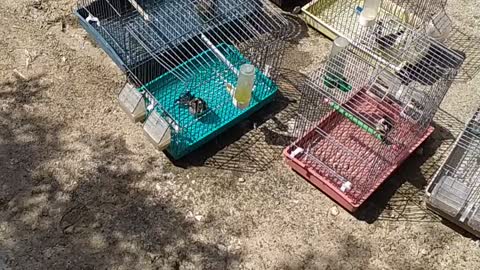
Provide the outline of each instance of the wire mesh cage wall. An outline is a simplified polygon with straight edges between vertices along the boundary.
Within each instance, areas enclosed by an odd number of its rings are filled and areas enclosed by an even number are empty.
[[[460,225],[480,238],[480,108],[478,108],[459,137],[451,153],[427,189],[427,205],[432,209],[448,219]]]
[[[465,33],[455,26],[446,11],[447,0],[349,0],[313,0],[302,9],[306,22],[332,39],[338,36],[344,36],[352,42],[356,40],[359,33],[358,28],[362,26],[358,23],[368,23],[371,16],[376,17],[375,23],[380,27],[384,24],[388,24],[392,20],[397,21],[422,34],[427,34],[464,57],[463,66],[455,78],[459,81],[468,81],[480,72],[480,52],[478,48],[479,38]],[[374,9],[374,12],[365,12],[368,10]]]
[[[431,21],[433,16],[443,11],[446,5],[447,0],[385,0],[381,1],[363,0],[313,0],[308,5],[303,8],[307,22],[328,36],[332,38],[340,35],[352,40],[355,33],[354,27],[366,2],[371,2],[378,7],[378,17],[380,20],[393,18],[413,28],[421,28]]]
[[[115,1],[98,0],[94,1],[81,1],[78,13],[84,18],[90,17],[88,25],[104,48],[126,71],[132,85],[128,89],[136,88],[135,103],[133,107],[138,108],[138,92],[142,95],[145,103],[146,119],[144,129],[150,139],[157,145],[166,139],[169,143],[161,144],[161,148],[168,147],[168,151],[173,158],[177,159],[182,157],[272,100],[278,88],[275,83],[285,47],[284,37],[286,33],[288,22],[268,2],[261,0],[189,0],[167,1]],[[245,78],[242,67],[254,67],[250,72],[254,79],[250,86],[250,92],[240,91],[240,77]]]
[[[430,134],[434,130],[430,126],[433,117],[451,84],[458,70],[458,66],[451,64],[461,60],[453,53],[433,39],[425,37],[397,22],[394,31],[402,31],[405,36],[400,49],[390,46],[386,46],[370,35],[360,34],[357,42],[352,43],[339,51],[334,48],[330,57],[321,67],[310,75],[304,86],[294,133],[294,137],[298,139],[284,151],[287,163],[294,169],[350,211],[356,210],[368,197]]]
[[[424,33],[417,31],[406,24],[394,18],[380,20],[376,19],[373,24],[365,26],[361,24],[357,21],[353,23],[352,30],[353,30],[351,43],[363,50],[370,56],[381,63],[387,68],[394,72],[396,76],[400,78],[402,82],[408,84],[414,81],[423,85],[434,85],[443,78],[447,78],[449,81],[454,79],[465,60],[465,55],[455,50],[451,49],[438,40],[432,38],[426,37]],[[449,73],[449,70],[455,70],[456,72]]]

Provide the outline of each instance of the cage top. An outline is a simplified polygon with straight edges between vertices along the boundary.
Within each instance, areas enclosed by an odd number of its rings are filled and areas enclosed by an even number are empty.
[[[225,43],[239,46],[241,44],[255,46],[255,42],[269,42],[264,39],[273,34],[279,34],[289,22],[269,4],[262,0],[179,0],[166,2],[158,6],[145,9],[149,17],[131,21],[126,27],[127,32],[143,47],[144,53],[152,55],[176,47],[181,47],[194,56],[204,51],[206,47],[210,48],[214,45]],[[163,63],[170,69],[176,65],[180,56],[176,55],[169,55],[174,59],[166,59],[173,63]]]
[[[388,7],[392,14],[396,14],[407,11],[409,13],[419,17],[424,20],[428,20],[437,13],[442,11],[446,6],[448,0],[384,0],[382,4],[386,7]]]
[[[472,117],[465,127],[465,129],[459,139],[458,144],[462,148],[471,150],[479,156],[479,163],[480,161],[480,106],[474,113]]]
[[[428,36],[421,32],[415,30],[394,18],[384,19],[379,18],[373,26],[367,27],[362,26],[356,22],[356,34],[350,42],[368,53],[372,57],[394,71],[400,77],[404,83],[409,83],[413,81],[417,81],[424,85],[432,85],[442,79],[453,80],[461,67],[465,59],[465,54],[451,49],[440,42]]]

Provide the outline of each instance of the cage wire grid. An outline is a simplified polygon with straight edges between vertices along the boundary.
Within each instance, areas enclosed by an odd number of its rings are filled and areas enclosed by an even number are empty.
[[[364,4],[364,0],[313,0],[308,7],[307,11],[316,16],[338,34],[344,36],[353,40],[355,33],[353,26],[352,21],[356,20]],[[444,10],[447,0],[383,0],[379,12],[379,19],[389,19],[393,18],[413,28],[418,29],[424,27],[426,23],[432,20],[433,16]]]
[[[285,153],[287,160],[295,160],[324,179],[342,196],[347,197],[348,203],[354,208],[361,204],[381,182],[393,172],[432,131],[430,123],[458,71],[462,58],[435,40],[420,34],[398,21],[391,20],[388,24],[381,25],[383,31],[381,36],[373,37],[369,33],[378,31],[378,24],[360,29],[356,40],[338,54],[330,57],[318,70],[309,75],[304,87],[294,134],[297,139]],[[395,46],[386,46],[385,43],[391,41],[392,32],[396,37],[403,39]]]
[[[455,27],[452,21],[446,12],[446,0],[439,1],[435,0],[383,0],[381,6],[378,16],[378,22],[383,23],[391,21],[398,21],[409,28],[415,31],[420,35],[427,34],[441,42],[452,52],[455,52],[462,60],[463,65],[456,77],[457,81],[467,81],[473,78],[480,70],[480,52],[477,45],[480,41],[480,39],[462,32],[458,27]],[[305,20],[320,31],[325,33],[332,38],[335,36],[344,36],[352,42],[356,41],[361,32],[358,22],[359,15],[363,7],[364,0],[314,0],[304,7],[305,16]],[[378,28],[382,28],[380,24]]]
[[[437,173],[427,189],[427,205],[456,223],[461,225],[478,236],[480,235],[480,107],[474,113],[472,117],[466,125],[464,131],[460,134],[454,147],[443,165]]]
[[[207,10],[208,16],[212,16],[207,23],[203,22],[195,8],[202,4],[206,0],[180,0],[176,1],[148,0],[79,0],[77,4],[77,12],[84,18],[90,17],[94,19],[90,24],[115,51],[119,56],[124,64],[130,69],[151,59],[151,52],[158,53],[191,38],[195,37],[199,30],[224,32],[229,35],[237,34],[237,38],[255,37],[260,31],[269,31],[274,32],[280,28],[285,26],[287,22],[275,11],[271,5],[262,0],[247,1],[221,0],[208,0],[215,3],[215,15]],[[227,28],[229,24],[237,25],[241,24],[237,20],[243,22],[248,21],[240,33],[235,33]],[[145,51],[145,47],[137,42],[137,36],[141,36],[148,41],[142,45],[155,46],[150,52]],[[139,10],[132,5],[132,1],[139,6]],[[249,27],[247,33],[246,28],[253,25],[257,28]]]
[[[258,109],[267,102],[271,101],[277,89],[275,82],[278,76],[278,68],[282,60],[285,44],[283,38],[286,34],[288,21],[268,3],[262,0],[249,1],[217,0],[135,1],[135,6],[129,1],[79,1],[80,9],[95,17],[93,27],[101,30],[100,32],[112,49],[121,48],[117,52],[130,79],[146,97],[147,102],[160,117],[166,118],[172,129],[172,140],[168,152],[176,159],[186,154],[239,119]],[[235,85],[240,66],[247,63],[254,65],[256,69],[256,77],[254,89],[249,107],[243,110],[235,107],[232,101],[232,93],[227,90]],[[199,98],[205,105],[205,112],[193,116],[185,107],[178,104],[180,98],[186,94]]]

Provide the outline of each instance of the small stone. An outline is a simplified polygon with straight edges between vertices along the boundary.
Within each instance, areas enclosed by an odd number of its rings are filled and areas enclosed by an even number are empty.
[[[339,211],[337,207],[335,206],[333,206],[330,210],[330,214],[333,216],[337,216],[339,215]]]
[[[241,183],[245,182],[245,179],[244,178],[240,178],[237,180]]]
[[[225,252],[226,252],[228,248],[226,248],[228,247],[222,244],[218,244],[217,247],[220,251]]]
[[[150,252],[147,252],[147,254],[151,262],[152,263],[153,263],[158,260],[159,256]]]
[[[195,217],[194,216],[193,212],[189,211],[188,212],[185,218],[188,219]]]
[[[293,14],[297,14],[297,15],[301,13],[302,11],[302,10],[300,6],[296,6],[293,10],[292,12]]]
[[[195,215],[195,219],[200,222],[203,218],[203,216],[201,215]]]
[[[62,62],[66,62],[67,58],[64,56],[61,58]]]
[[[28,112],[33,112],[33,106],[29,105],[23,105],[23,109]]]
[[[66,228],[65,227],[64,232],[65,234],[69,234],[73,233],[74,229],[74,226],[70,226]]]

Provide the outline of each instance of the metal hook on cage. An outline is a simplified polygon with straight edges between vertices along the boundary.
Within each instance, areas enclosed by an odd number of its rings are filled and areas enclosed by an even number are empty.
[[[88,17],[87,15],[86,21],[89,23],[94,23],[98,26],[96,27],[100,27],[100,21],[97,17],[93,16],[89,11],[88,13]]]

